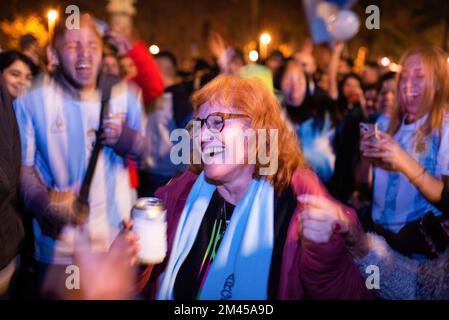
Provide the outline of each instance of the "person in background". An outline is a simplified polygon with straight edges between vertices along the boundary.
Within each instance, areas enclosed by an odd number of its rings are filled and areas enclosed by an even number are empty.
[[[397,89],[397,104],[390,116],[386,132],[381,131],[373,138],[374,132],[362,138],[361,145],[362,156],[374,162],[374,175],[372,217],[375,231],[384,236],[390,245],[403,254],[416,258],[431,257],[420,232],[420,222],[422,217],[430,212],[437,217],[442,213],[433,205],[443,188],[433,188],[429,191],[426,187],[445,176],[449,176],[449,141],[448,136],[449,118],[447,114],[449,103],[449,66],[447,62],[448,55],[440,48],[433,46],[423,46],[408,50],[401,59],[402,68],[399,74]]]
[[[307,52],[301,52],[303,51],[296,53],[294,56],[294,58],[298,64],[302,67],[305,73],[311,77],[315,74],[317,69],[315,59],[311,53]]]
[[[333,103],[325,91],[320,88],[294,59],[289,59],[286,63],[286,68],[283,69],[281,86],[284,96],[284,104],[289,117],[295,127],[301,142],[301,146],[304,157],[310,166],[318,175],[322,181],[327,182],[332,175],[334,166],[335,156],[332,147],[334,128],[331,117],[331,108]]]
[[[117,69],[115,57],[120,57],[120,63],[122,71],[122,79],[133,82],[139,86],[142,92],[144,106],[147,107],[157,99],[164,92],[164,85],[162,79],[161,74],[153,56],[149,53],[148,48],[143,41],[134,41],[130,36],[126,36],[117,32],[109,31],[105,34],[104,39],[110,49],[110,53],[103,58],[103,63],[104,67],[112,68],[109,72],[117,73]],[[138,163],[129,157],[127,160],[129,168],[130,179],[131,187],[138,193],[139,184],[138,173]],[[115,51],[116,55],[111,56]]]
[[[379,116],[378,111],[378,102],[377,104],[378,96],[378,84],[372,84],[368,85],[365,85],[363,91],[364,91],[365,105],[365,113],[369,122],[372,118],[371,122],[374,122],[377,118]]]
[[[33,77],[39,72],[36,66],[29,57],[18,51],[11,50],[9,51],[4,51],[0,53],[0,73],[2,74],[6,87],[11,99],[13,100],[31,88]]]
[[[122,76],[124,79],[133,81],[139,86],[142,91],[144,106],[152,102],[164,92],[164,86],[161,75],[155,60],[149,52],[148,47],[143,41],[134,41],[117,32],[109,31],[106,35],[106,41],[111,45],[116,48],[118,54],[121,58],[120,64],[122,68]]]
[[[335,169],[333,175],[328,182],[327,186],[332,195],[344,203],[348,201],[355,188],[355,174],[354,169],[359,161],[360,156],[359,147],[359,137],[360,135],[359,124],[365,121],[367,117],[364,111],[366,104],[363,91],[363,85],[361,80],[355,73],[350,73],[343,78],[339,85],[338,96],[335,102],[334,114],[336,126],[335,137],[333,142],[336,157],[335,164]]]
[[[397,74],[394,72],[388,72],[380,77],[379,82],[379,88],[378,103],[377,110],[378,108],[379,117],[376,122],[383,131],[387,130],[389,120],[390,116],[394,111],[396,104],[396,100]]]
[[[31,59],[19,51],[9,50],[0,53],[0,75],[3,79],[3,84],[6,88],[5,94],[9,95],[9,100],[14,101],[21,95],[26,93],[32,86],[33,77],[37,75],[38,69]],[[28,214],[21,209],[22,213],[22,220],[25,236],[22,242],[20,257],[20,266],[15,275],[15,283],[14,290],[10,290],[10,298],[23,297],[33,297],[34,291],[29,289],[33,287],[33,275],[34,267],[33,249],[32,220]],[[8,156],[10,147],[1,152],[3,156]],[[15,135],[14,130],[5,135],[5,139],[10,139],[9,135]],[[14,167],[16,164],[11,164],[7,171],[15,171]],[[5,129],[7,128],[11,129],[11,124],[6,123],[2,125]],[[11,238],[14,240],[16,235],[13,234]],[[14,182],[7,183],[13,186]],[[4,239],[0,234],[0,239]],[[9,107],[5,106],[6,110]],[[19,146],[20,144],[17,140]]]
[[[338,62],[337,73],[337,79],[340,81],[343,77],[343,76],[352,72],[354,66],[354,62],[351,58],[347,57],[345,58],[340,58]]]
[[[35,256],[39,269],[40,285],[46,277],[57,286],[64,288],[65,267],[73,262],[75,230],[74,225],[86,225],[91,241],[91,248],[97,252],[106,252],[121,228],[123,219],[128,218],[133,204],[132,191],[128,177],[128,170],[125,159],[129,155],[140,157],[143,153],[143,129],[141,125],[142,108],[138,89],[129,82],[119,82],[115,79],[99,77],[102,57],[102,38],[91,15],[83,13],[80,18],[80,29],[67,29],[63,21],[56,25],[52,46],[52,53],[59,66],[53,78],[45,77],[26,94],[15,100],[14,105],[19,126],[22,147],[21,194],[25,209],[31,212],[34,218]],[[91,184],[88,216],[82,215],[76,206],[78,196],[95,143],[101,141],[102,145]],[[109,102],[109,109],[102,127],[98,128],[101,108],[101,93],[106,93],[107,87],[112,87]]]
[[[37,40],[36,37],[29,33],[20,37],[19,42],[19,47],[21,52],[31,59],[31,60],[36,66],[40,66],[41,64],[41,49]]]
[[[119,78],[120,76],[120,67],[118,59],[116,55],[112,54],[108,54],[103,57],[102,70],[102,74],[112,76]]]
[[[265,62],[265,65],[271,70],[273,78],[273,85],[275,89],[280,90],[281,88],[281,79],[282,67],[284,66],[285,62],[285,58],[281,51],[277,50],[273,50],[269,55]]]
[[[19,252],[20,246],[24,236],[24,230],[21,218],[18,209],[19,202],[18,196],[20,169],[20,145],[19,132],[13,109],[11,103],[11,96],[3,79],[2,75],[0,75],[0,176],[0,250],[0,300],[8,298],[10,285],[14,274],[18,268],[20,263]]]
[[[218,32],[212,31],[209,36],[209,48],[213,55],[217,60],[218,65],[221,73],[225,74],[238,75],[240,68],[245,65],[245,60],[242,52],[234,48],[226,47],[225,43],[222,37]]]
[[[380,68],[378,64],[374,61],[367,61],[365,64],[361,73],[361,76],[364,84],[369,85],[374,85],[378,83],[380,75]]]
[[[353,207],[357,209],[363,226],[368,230],[372,230],[371,210],[373,173],[371,169],[371,164],[369,160],[361,156],[355,170],[355,189],[349,201]],[[375,122],[380,130],[385,131],[387,130],[390,116],[394,111],[396,100],[396,73],[392,72],[388,72],[380,77],[378,86],[379,90],[377,101]],[[371,117],[367,122],[371,122],[375,118]]]
[[[178,83],[177,74],[177,62],[175,57],[171,52],[165,51],[159,53],[156,57],[156,61],[162,74],[165,90],[162,96],[158,98],[152,107],[147,109],[146,133],[148,148],[143,167],[139,172],[139,196],[153,196],[156,189],[166,184],[171,178],[185,170],[185,166],[181,165],[176,165],[171,161],[170,154],[173,144],[170,140],[170,135],[172,131],[178,128],[185,128],[192,117],[193,108],[189,100],[190,96],[183,84]]]

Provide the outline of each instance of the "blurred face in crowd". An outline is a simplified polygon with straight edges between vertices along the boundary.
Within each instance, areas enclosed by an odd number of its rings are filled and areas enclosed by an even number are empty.
[[[64,34],[56,44],[56,51],[58,60],[64,75],[69,82],[75,87],[79,89],[91,89],[95,88],[98,75],[100,70],[102,59],[102,42],[99,35],[93,29],[93,27],[86,26],[82,26],[78,29],[69,29],[65,30]]]
[[[387,80],[382,83],[382,85],[381,89],[379,93],[378,102],[378,111],[382,114],[390,114],[393,109],[395,105],[396,99],[396,81],[393,79],[389,80]]]
[[[136,76],[137,74],[137,68],[133,61],[130,57],[125,56],[121,58],[120,63],[120,68],[122,77],[124,77],[126,79],[130,79]]]
[[[244,66],[244,61],[239,57],[236,57],[232,58],[229,64],[229,69],[231,74],[236,75],[240,74],[239,73],[240,68]]]
[[[430,106],[422,106],[422,101],[424,94],[426,82],[424,66],[422,61],[419,55],[412,55],[405,60],[399,78],[399,93],[404,104],[405,110],[409,118],[419,118],[429,111]]]
[[[169,59],[164,57],[156,57],[156,61],[160,70],[162,74],[166,75],[170,75],[172,76],[174,75],[176,71],[173,65]]]
[[[120,77],[120,69],[117,58],[113,55],[108,55],[103,58],[102,73],[106,75],[110,75],[118,77]]]
[[[26,49],[23,50],[23,53],[26,55],[37,65],[39,64],[39,58],[40,52],[41,50],[37,41],[34,41],[28,45]]]
[[[337,72],[339,76],[341,76],[345,74],[347,74],[351,72],[351,67],[347,61],[342,59],[339,62]]]
[[[377,89],[373,88],[366,90],[364,94],[365,96],[366,106],[366,110],[368,113],[369,114],[374,114],[377,110],[376,111],[377,102],[377,98],[378,92],[377,94]]]
[[[366,84],[373,84],[377,82],[379,78],[379,69],[372,66],[368,66],[368,65],[363,68],[362,75],[363,82]]]
[[[173,85],[177,80],[177,71],[175,66],[172,61],[168,58],[163,56],[159,57],[160,56],[156,56],[156,61],[161,72],[164,84],[167,87]]]
[[[282,66],[283,62],[283,61],[282,57],[276,55],[272,55],[266,62],[266,66],[274,73]]]
[[[305,96],[306,86],[306,81],[302,67],[295,61],[289,61],[284,75],[283,75],[281,83],[282,92],[284,93],[286,103],[293,106],[297,106],[301,105],[303,101]]]
[[[327,73],[325,72],[321,74],[318,81],[318,86],[324,90],[326,90],[327,91],[329,87],[329,78]]]
[[[32,76],[32,72],[27,64],[20,60],[17,60],[8,67],[3,70],[2,74],[4,78],[8,92],[11,96],[14,99],[23,93],[31,87]]]
[[[203,157],[205,177],[220,184],[233,181],[242,176],[249,176],[242,173],[253,172],[255,165],[247,164],[247,145],[242,146],[241,141],[243,131],[251,127],[251,121],[249,117],[241,117],[233,119],[222,120],[219,116],[214,116],[214,113],[221,113],[240,114],[242,113],[232,109],[230,110],[219,105],[207,102],[199,108],[197,118],[204,119],[209,116],[209,124],[212,126],[209,129],[205,123],[201,129],[201,148]],[[204,160],[206,156],[207,161]]]
[[[295,60],[302,66],[304,70],[307,74],[312,75],[316,72],[316,65],[314,57],[310,53],[300,52],[296,54],[295,55]]]
[[[353,77],[348,77],[350,78],[347,78],[343,85],[342,90],[343,95],[351,102],[354,103],[358,101],[360,93],[362,92],[362,89],[360,83],[357,79]]]

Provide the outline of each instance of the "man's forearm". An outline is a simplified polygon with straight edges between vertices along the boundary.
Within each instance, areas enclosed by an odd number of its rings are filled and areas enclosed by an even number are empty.
[[[35,166],[22,166],[21,171],[21,196],[27,210],[31,211],[33,214],[38,215],[42,214],[48,207],[50,202],[49,196],[48,189],[41,181],[34,167]]]
[[[145,138],[141,135],[139,131],[135,130],[124,124],[123,129],[122,127],[122,132],[119,139],[114,147],[115,152],[122,156],[131,156],[140,159],[144,157],[146,153],[147,145]]]

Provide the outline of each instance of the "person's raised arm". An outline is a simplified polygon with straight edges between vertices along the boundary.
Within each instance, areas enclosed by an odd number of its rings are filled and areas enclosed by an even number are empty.
[[[211,52],[217,61],[221,73],[227,74],[230,73],[229,66],[230,60],[233,54],[233,48],[227,48],[224,41],[222,36],[216,31],[212,31],[209,36],[208,41],[209,48]]]
[[[338,77],[337,79],[338,71],[338,67],[341,55],[344,48],[344,42],[334,42],[332,50],[332,53],[327,72],[328,74],[328,79],[329,83],[328,92],[329,96],[336,101],[338,98]]]

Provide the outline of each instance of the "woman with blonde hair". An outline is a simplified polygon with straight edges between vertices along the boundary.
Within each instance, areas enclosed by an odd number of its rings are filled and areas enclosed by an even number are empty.
[[[306,167],[294,132],[283,116],[275,96],[256,79],[221,75],[193,95],[195,111],[194,125],[201,129],[197,136],[201,163],[192,165],[189,170],[157,191],[156,195],[163,201],[167,209],[168,235],[168,257],[162,264],[146,269],[141,283],[146,285],[151,297],[159,299],[257,299],[354,299],[371,298],[350,255],[346,250],[342,234],[348,231],[334,221],[352,221],[344,225],[357,225],[354,213],[331,198],[315,174]]]
[[[364,136],[361,142],[362,156],[374,161],[374,180],[372,214],[374,230],[384,236],[392,247],[408,256],[423,255],[430,256],[425,240],[420,231],[420,219],[430,212],[437,216],[442,214],[435,206],[442,198],[443,186],[442,178],[449,175],[449,118],[447,113],[449,102],[449,75],[448,54],[436,46],[423,46],[406,51],[401,60],[402,69],[399,74],[397,89],[397,105],[390,116],[389,124],[380,129],[387,132],[372,133]]]

